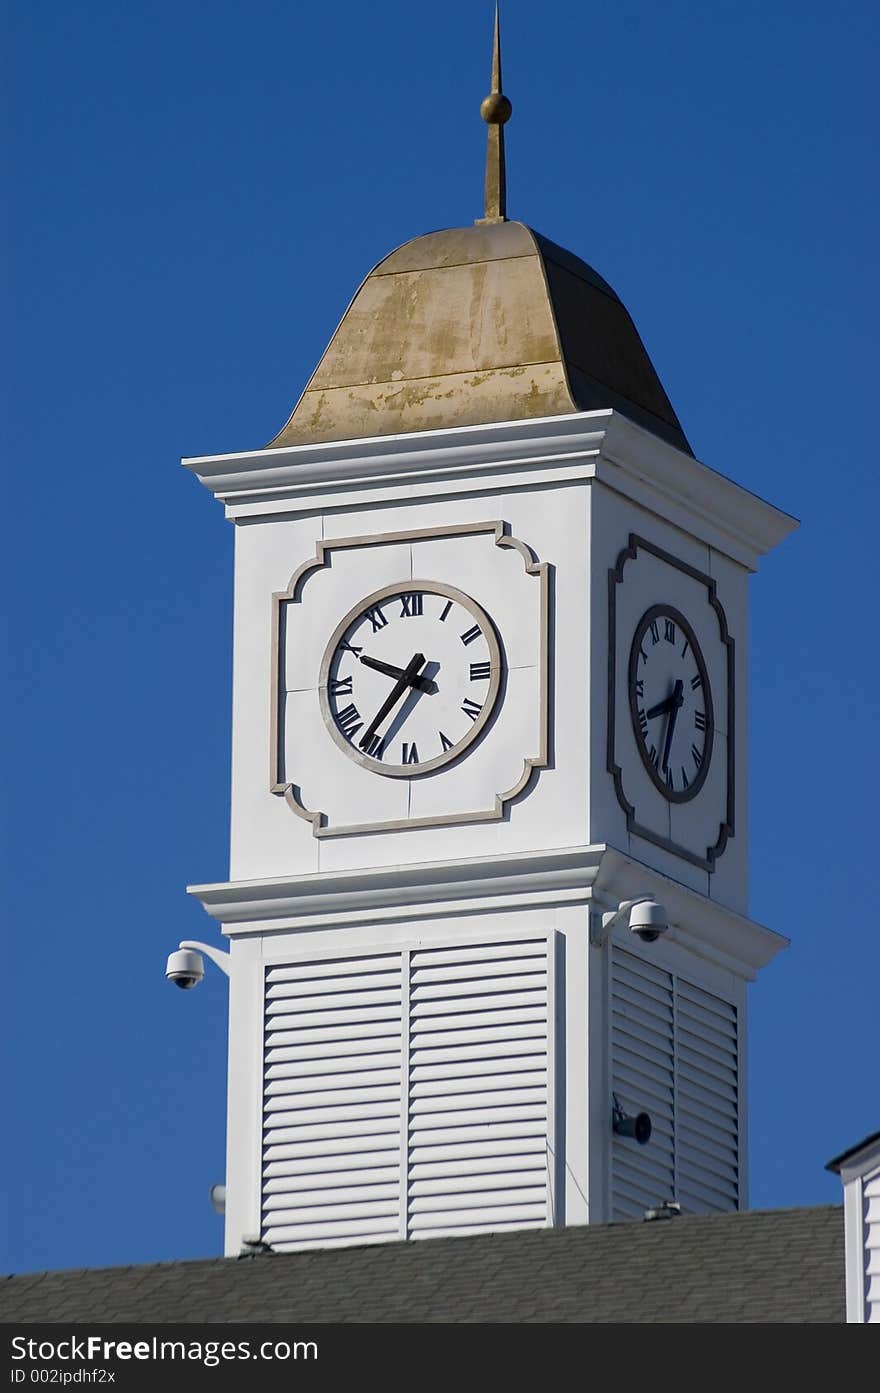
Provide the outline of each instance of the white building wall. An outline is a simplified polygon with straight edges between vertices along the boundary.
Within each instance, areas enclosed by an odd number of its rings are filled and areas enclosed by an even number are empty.
[[[847,1323],[880,1323],[880,1136],[875,1136],[839,1162],[832,1162],[830,1168],[840,1173],[844,1189],[844,1209]]]

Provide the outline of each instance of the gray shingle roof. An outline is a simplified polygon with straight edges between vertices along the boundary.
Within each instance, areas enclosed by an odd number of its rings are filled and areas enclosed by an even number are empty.
[[[843,1210],[838,1205],[575,1227],[235,1258],[10,1276],[0,1281],[1,1322],[277,1323],[552,1322],[750,1322],[836,1323],[845,1321]]]

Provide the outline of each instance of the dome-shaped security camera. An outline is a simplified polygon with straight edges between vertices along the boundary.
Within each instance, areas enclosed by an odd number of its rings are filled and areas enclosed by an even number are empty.
[[[631,908],[629,923],[630,931],[636,935],[643,942],[653,942],[668,929],[667,917],[665,908],[654,900],[648,900],[636,904]]]
[[[186,949],[181,949],[170,954],[167,961],[165,974],[167,979],[183,990],[189,990],[198,985],[203,979],[205,974],[204,961],[200,953]]]

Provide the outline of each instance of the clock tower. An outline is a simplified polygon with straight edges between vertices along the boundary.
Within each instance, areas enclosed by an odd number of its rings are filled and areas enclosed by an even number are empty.
[[[496,19],[492,91],[481,109],[489,128],[485,215],[473,226],[423,235],[393,251],[364,280],[286,425],[264,449],[183,461],[223,504],[236,530],[230,880],[190,888],[231,943],[226,1252],[255,1235],[278,1251],[636,1217],[664,1200],[696,1213],[746,1206],[746,985],[785,941],[747,917],[747,584],[762,555],[790,532],[793,520],[697,461],[627,311],[609,285],[581,260],[505,214],[503,95]]]

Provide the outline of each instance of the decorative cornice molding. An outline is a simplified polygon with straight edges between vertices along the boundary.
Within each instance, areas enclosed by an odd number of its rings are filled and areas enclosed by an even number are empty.
[[[316,445],[306,445],[183,459],[182,463],[227,506],[228,516],[240,519],[337,505],[375,502],[390,485],[399,500],[403,489],[412,489],[411,503],[428,493],[489,486],[532,486],[537,476],[548,481],[595,478],[683,527],[691,520],[698,535],[710,532],[710,542],[753,570],[759,558],[798,526],[795,519],[611,409],[577,414]]]
[[[285,918],[285,927],[298,926],[302,918],[344,917],[360,923],[370,911],[396,909],[415,918],[428,906],[445,905],[458,911],[465,900],[495,907],[500,900],[526,895],[550,897],[559,892],[572,892],[585,902],[605,852],[604,846],[585,846],[562,850],[328,872],[319,872],[297,877],[191,886],[187,889],[211,916],[223,923],[228,933],[247,923],[244,932],[267,931],[280,926],[272,921]]]
[[[786,937],[729,909],[697,891],[650,868],[613,847],[607,846],[592,888],[592,900],[604,909],[610,909],[647,891],[665,906],[671,928],[668,939],[750,980],[791,942]],[[629,930],[616,930],[618,941],[625,941]]]
[[[751,978],[785,946],[788,940],[609,846],[602,844],[509,855],[308,874],[303,876],[189,886],[188,890],[230,938],[375,923],[555,905],[590,904],[605,910],[646,891],[665,905],[673,928],[668,938],[742,977]]]

